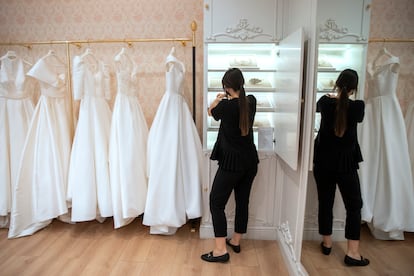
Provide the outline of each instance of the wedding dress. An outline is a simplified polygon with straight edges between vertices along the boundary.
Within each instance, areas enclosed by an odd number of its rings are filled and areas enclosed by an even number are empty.
[[[119,228],[128,224],[144,212],[147,193],[147,173],[146,169],[147,165],[146,153],[148,133],[148,129],[146,121],[138,99],[138,79],[137,68],[127,53],[124,47],[119,54],[115,56],[115,61],[117,81],[117,94],[115,100],[111,126],[109,148],[109,162],[113,209],[114,228]]]
[[[359,171],[363,201],[362,214],[362,220],[368,223],[372,233],[377,239],[391,239],[400,240],[404,239],[403,231],[414,231],[414,188],[407,142],[406,130],[402,113],[396,94],[398,76],[399,58],[384,51],[379,56],[388,55],[387,60],[380,65],[376,66],[377,57],[368,70],[368,97],[366,101],[365,117],[359,128],[359,140],[364,160],[360,165]]]
[[[90,49],[87,49],[83,55],[74,57],[72,75],[74,100],[80,100],[79,116],[71,152],[68,185],[67,199],[71,204],[71,218],[74,222],[94,220],[103,221],[105,217],[110,217],[113,215],[108,161],[108,148],[111,118],[111,111],[108,102],[110,98],[110,80],[108,68],[101,62],[96,59]]]
[[[148,143],[148,193],[144,215],[143,224],[150,226],[150,233],[170,235],[175,233],[177,229],[186,223],[188,219],[201,217],[202,213],[201,189],[202,181],[202,148],[200,139],[191,114],[182,94],[185,74],[184,64],[175,57],[173,49],[166,59],[166,91],[162,98],[149,132]]]
[[[69,94],[67,89],[66,66],[51,50],[47,55],[40,59],[30,70],[27,74],[40,84],[40,97],[33,114],[23,148],[13,195],[10,224],[8,237],[12,238],[30,235],[45,227],[55,218],[62,216],[68,212],[66,199],[67,177],[73,129],[72,130],[71,110]]]
[[[0,228],[8,227],[12,201],[12,193],[16,179],[22,150],[34,109],[34,104],[33,99],[35,92],[35,83],[33,79],[26,76],[26,74],[32,65],[17,55],[12,51],[8,51],[5,55],[0,58],[0,155]]]

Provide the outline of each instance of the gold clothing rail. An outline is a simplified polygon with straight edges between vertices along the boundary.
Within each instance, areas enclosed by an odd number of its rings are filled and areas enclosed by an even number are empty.
[[[387,43],[385,42],[394,43],[405,43],[414,42],[414,38],[401,39],[399,38],[373,38],[369,39],[369,42],[380,42]]]
[[[196,98],[196,83],[195,85],[196,77],[196,49],[196,37],[197,23],[193,20],[190,25],[191,30],[192,34],[191,38],[185,38],[181,37],[177,38],[136,38],[114,39],[95,39],[73,40],[60,40],[40,41],[18,42],[0,42],[0,46],[22,46],[31,49],[33,45],[46,45],[61,44],[66,45],[66,56],[68,64],[68,68],[67,72],[69,80],[69,89],[71,92],[72,88],[70,75],[71,69],[71,64],[70,45],[74,45],[80,48],[82,44],[107,43],[127,43],[130,48],[133,43],[158,42],[178,42],[182,44],[182,46],[186,46],[187,42],[192,42],[192,64],[193,70],[192,74],[193,94],[193,118],[196,123],[196,106],[195,102]]]
[[[189,38],[139,38],[135,39],[108,39],[94,40],[90,39],[84,40],[58,40],[42,41],[20,42],[0,42],[0,46],[21,46],[29,48],[33,45],[45,45],[60,44],[75,45],[79,47],[82,44],[105,43],[127,43],[130,47],[132,43],[147,42],[180,42],[184,46],[186,46],[186,43],[192,41],[194,46],[195,42],[194,40]]]
[[[95,39],[73,40],[60,40],[40,41],[18,42],[0,42],[0,46],[22,46],[30,48],[32,44],[33,45],[63,44],[68,44],[80,46],[81,44],[104,43],[126,43],[130,46],[132,43],[151,42],[180,42],[185,47],[187,42],[192,42],[192,46],[195,47],[196,43],[196,39],[195,33],[197,29],[197,25],[195,21],[191,22],[190,26],[192,33],[192,37],[190,38],[135,38],[113,39]]]

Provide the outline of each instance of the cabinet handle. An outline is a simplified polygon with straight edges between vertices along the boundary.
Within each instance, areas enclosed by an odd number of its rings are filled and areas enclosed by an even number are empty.
[[[209,4],[205,4],[205,9],[208,10],[209,8]]]
[[[366,10],[369,10],[371,8],[371,4],[367,4],[366,6]]]

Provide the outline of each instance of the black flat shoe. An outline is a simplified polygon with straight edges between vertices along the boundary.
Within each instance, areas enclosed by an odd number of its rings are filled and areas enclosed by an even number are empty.
[[[361,258],[360,260],[352,258],[347,255],[345,255],[344,262],[346,265],[351,266],[367,266],[369,264],[369,260],[361,256]]]
[[[321,242],[320,247],[321,245],[321,250],[324,255],[329,255],[331,252],[332,247],[328,247],[324,246],[323,242]]]
[[[240,245],[234,245],[230,243],[230,240],[232,239],[226,239],[226,244],[230,246],[235,253],[240,253],[241,249]]]
[[[229,253],[226,253],[220,256],[213,256],[213,251],[210,252],[202,255],[201,254],[201,259],[208,262],[219,262],[224,263],[228,262],[230,258]]]

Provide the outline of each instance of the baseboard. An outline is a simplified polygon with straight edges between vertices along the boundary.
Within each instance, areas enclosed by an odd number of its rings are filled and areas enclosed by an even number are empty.
[[[277,240],[277,234],[276,227],[252,226],[254,227],[248,227],[247,232],[244,236],[243,238],[247,239],[258,240]],[[214,233],[212,225],[200,225],[200,238],[205,239],[210,238],[214,238]],[[234,231],[234,229],[232,228],[228,228],[228,235],[231,236]]]
[[[318,231],[318,229],[304,229],[303,236],[303,240],[321,240],[321,236]],[[343,229],[333,229],[332,234],[332,240],[335,241],[346,241],[345,236],[345,230]]]

